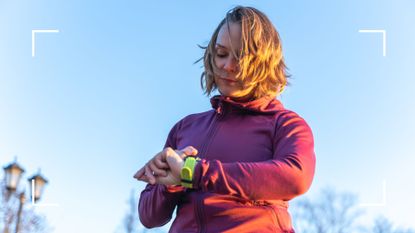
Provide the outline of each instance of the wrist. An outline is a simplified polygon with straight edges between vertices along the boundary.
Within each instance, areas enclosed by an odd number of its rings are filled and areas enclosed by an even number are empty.
[[[200,159],[196,157],[191,156],[187,156],[189,157],[186,157],[180,173],[180,177],[181,183],[182,186],[188,188],[193,188],[193,184],[194,174],[195,168],[197,164]]]

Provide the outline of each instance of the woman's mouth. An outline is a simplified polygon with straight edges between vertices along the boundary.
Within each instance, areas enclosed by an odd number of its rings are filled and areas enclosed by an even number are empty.
[[[228,83],[237,83],[237,81],[235,80],[230,79],[226,78],[219,78],[222,80]]]

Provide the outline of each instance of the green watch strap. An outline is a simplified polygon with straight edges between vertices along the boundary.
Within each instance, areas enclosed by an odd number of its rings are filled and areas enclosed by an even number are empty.
[[[193,184],[192,183],[193,181],[194,169],[197,163],[200,159],[196,157],[190,156],[189,156],[185,158],[185,162],[182,169],[181,170],[181,184],[183,187],[192,188],[193,188]]]

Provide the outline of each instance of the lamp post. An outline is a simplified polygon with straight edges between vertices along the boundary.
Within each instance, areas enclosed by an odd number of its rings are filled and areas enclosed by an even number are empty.
[[[16,161],[14,161],[14,162],[4,167],[5,174],[6,186],[7,189],[10,193],[16,191],[17,187],[22,175],[25,171],[22,167],[18,165]]]
[[[28,180],[32,188],[31,189],[31,199],[33,203],[39,200],[43,192],[45,186],[48,182],[47,179],[40,174],[40,170],[39,169],[38,173],[28,178]],[[32,193],[33,192],[35,193]]]
[[[23,207],[25,203],[26,199],[25,195],[25,191],[18,192],[18,188],[19,182],[25,170],[15,161],[4,167],[6,187],[7,191],[6,198],[7,202],[12,195],[16,195],[19,201],[19,205],[18,209],[15,229],[15,233],[19,233],[21,216],[22,214]],[[48,181],[41,175],[39,170],[39,172],[28,179],[31,187],[31,194],[30,192],[32,203],[40,199],[44,188]],[[8,232],[8,226],[5,226],[4,233]]]

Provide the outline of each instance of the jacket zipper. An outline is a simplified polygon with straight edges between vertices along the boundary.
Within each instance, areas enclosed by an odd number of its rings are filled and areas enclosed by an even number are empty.
[[[215,131],[217,123],[217,120],[222,118],[223,116],[223,111],[221,106],[215,111],[215,115],[213,119],[213,122],[210,128],[209,129],[207,136],[207,140],[208,139],[210,140],[206,143],[204,145],[201,151],[201,155],[203,152],[203,154],[207,152],[208,148],[208,147],[210,144],[211,143],[213,134]]]
[[[205,226],[204,220],[203,205],[203,193],[201,193],[201,195],[196,198],[196,204],[195,209],[196,213],[196,217],[199,228],[198,232],[203,233],[206,231]],[[214,117],[213,122],[209,130],[206,138],[210,140],[206,143],[201,151],[202,154],[206,153],[208,149],[208,147],[213,139],[212,137],[214,134],[217,124],[217,120],[222,118],[223,112],[222,114],[221,109],[220,107],[218,112],[217,110]]]
[[[201,193],[200,196],[197,197],[196,202],[196,206],[197,220],[199,227],[199,231],[197,231],[201,233],[205,232],[205,226],[203,217],[203,208],[202,210],[203,202],[203,193]]]

